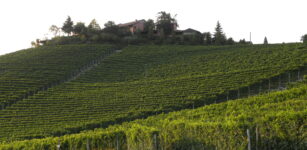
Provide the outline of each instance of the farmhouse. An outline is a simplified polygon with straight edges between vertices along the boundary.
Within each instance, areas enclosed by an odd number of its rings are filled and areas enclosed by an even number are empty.
[[[129,22],[124,24],[120,24],[117,26],[124,28],[126,28],[133,34],[138,31],[142,32],[144,31],[145,21],[146,20],[141,19],[143,20],[136,20],[132,22]]]

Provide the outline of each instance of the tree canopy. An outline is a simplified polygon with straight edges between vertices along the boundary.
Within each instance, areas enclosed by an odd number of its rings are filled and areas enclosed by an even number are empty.
[[[162,11],[158,13],[157,22],[156,20],[156,25],[157,29],[160,34],[169,35],[175,31],[178,26],[178,24],[176,18],[175,20],[176,14],[173,18],[170,13],[166,13],[165,11]]]
[[[78,22],[77,24],[76,22],[76,26],[75,24],[73,28],[73,33],[78,35],[85,34],[87,30],[87,29],[84,23],[82,22]]]
[[[224,35],[223,30],[219,21],[218,21],[215,29],[214,38],[213,40],[215,45],[222,45],[226,44],[227,39],[225,33]]]
[[[61,29],[62,29],[63,32],[68,34],[69,36],[73,31],[73,21],[72,21],[70,16],[68,16],[68,17],[64,23]]]
[[[153,20],[151,19],[150,19],[146,21],[144,25],[144,32],[147,33],[148,38],[152,38],[153,34],[154,34],[155,24]]]
[[[113,27],[116,26],[115,22],[113,21],[109,21],[104,24],[105,28]]]
[[[101,30],[101,27],[100,26],[95,19],[93,19],[88,26],[89,29],[92,30],[97,31]]]
[[[110,43],[112,42],[117,43],[132,44],[130,43],[141,44],[149,43],[152,44],[164,44],[205,45],[221,45],[244,44],[252,44],[251,42],[247,42],[244,40],[240,40],[240,42],[236,42],[232,37],[227,38],[219,21],[217,22],[214,33],[206,32],[202,34],[198,31],[195,33],[190,34],[186,34],[186,30],[177,30],[178,24],[176,19],[176,15],[172,16],[171,14],[163,11],[157,13],[156,21],[150,19],[146,20],[142,20],[136,23],[132,22],[128,24],[121,25],[117,25],[114,21],[110,21],[106,22],[102,28],[94,18],[87,26],[82,22],[77,22],[75,25],[70,16],[69,15],[61,27],[57,27],[56,25],[52,25],[49,30],[54,34],[54,38],[50,40],[47,40],[46,44],[52,44],[54,45],[58,43],[60,44],[79,43],[102,43],[106,42]],[[307,36],[301,38],[306,43]],[[67,34],[61,34],[64,36],[58,36],[61,31]],[[42,43],[43,46],[46,43]]]
[[[104,27],[103,32],[107,33],[112,34],[118,35],[119,33],[119,28],[115,23],[114,21],[109,21],[104,24],[105,29]]]
[[[204,34],[203,32],[204,44],[207,45],[211,45],[212,43],[212,34],[209,32],[205,32]]]
[[[55,37],[58,36],[59,32],[60,34],[61,29],[55,25],[52,25],[49,29],[50,32],[54,32],[53,33]]]

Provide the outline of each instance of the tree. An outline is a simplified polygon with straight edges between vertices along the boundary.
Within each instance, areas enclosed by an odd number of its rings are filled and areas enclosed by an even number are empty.
[[[212,43],[212,36],[210,32],[205,32],[204,34],[203,32],[204,44],[207,45],[211,45]]]
[[[306,34],[301,37],[301,41],[306,44],[307,44],[307,34]]]
[[[113,21],[109,21],[104,24],[105,28],[108,28],[116,26],[115,22]]]
[[[118,35],[121,34],[118,32],[120,32],[119,28],[115,23],[114,21],[109,21],[104,24],[105,28],[103,30],[104,33],[106,33]]]
[[[93,19],[88,26],[89,29],[92,30],[97,31],[101,30],[101,27],[100,26],[95,19]]]
[[[144,32],[147,33],[147,37],[150,38],[152,38],[153,34],[154,34],[154,30],[155,26],[154,21],[151,19],[147,20],[144,24]]]
[[[265,37],[264,40],[264,44],[267,45],[268,43],[267,37]]]
[[[70,17],[69,15],[68,17],[64,23],[61,29],[63,30],[63,32],[67,33],[68,35],[72,35],[71,34],[73,31],[73,22]]]
[[[232,39],[231,37],[227,39],[227,45],[231,45],[235,44],[235,40],[234,42],[233,37]]]
[[[214,37],[213,42],[214,40],[214,44],[218,45],[222,45],[226,43],[226,37],[224,33],[223,32],[221,25],[220,24],[218,20],[215,30]]]
[[[85,34],[87,31],[87,29],[84,23],[82,22],[77,22],[79,23],[75,23],[77,24],[73,26],[73,33],[79,35]]]
[[[98,34],[102,33],[100,32],[101,30],[100,26],[94,18],[89,24],[86,30],[86,36],[89,38],[93,39],[98,39]],[[93,40],[95,41],[97,40]]]
[[[55,37],[59,35],[57,34],[59,34],[61,29],[55,25],[52,25],[49,29],[50,32],[53,32],[54,36]]]
[[[203,35],[199,33],[199,34],[184,35],[182,36],[183,38],[183,44],[194,45],[200,45],[204,43],[203,36]]]
[[[157,22],[156,20],[157,28],[158,32],[159,30],[160,35],[164,36],[165,35],[169,35],[173,33],[177,29],[178,25],[176,18],[175,20],[176,14],[173,18],[170,13],[167,13],[163,11],[162,11],[158,13]]]
[[[239,44],[246,44],[246,40],[244,39],[240,39]]]

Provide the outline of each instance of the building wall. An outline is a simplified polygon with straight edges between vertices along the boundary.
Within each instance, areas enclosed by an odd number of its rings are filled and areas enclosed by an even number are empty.
[[[141,31],[144,31],[144,26],[145,26],[143,21],[142,21],[138,22],[138,23],[134,25],[135,29],[135,31],[139,31],[137,30]]]
[[[119,27],[127,27],[127,28],[132,34],[138,31],[142,31],[140,32],[144,31],[145,23],[146,22],[142,20],[140,21],[136,21],[133,25],[132,23],[129,25],[122,25]]]

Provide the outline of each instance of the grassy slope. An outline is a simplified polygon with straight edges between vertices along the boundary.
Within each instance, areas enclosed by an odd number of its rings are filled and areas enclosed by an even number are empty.
[[[235,150],[247,148],[247,139],[246,130],[250,129],[252,147],[260,149],[307,149],[303,142],[306,142],[306,126],[307,121],[306,117],[307,113],[306,109],[307,101],[307,82],[304,81],[288,90],[261,95],[243,99],[225,102],[202,107],[192,110],[184,110],[167,114],[162,114],[144,119],[109,127],[105,129],[97,129],[94,131],[89,131],[79,134],[66,135],[62,137],[48,138],[45,139],[31,140],[0,145],[0,149],[6,150],[11,148],[16,149],[26,148],[27,149],[54,149],[59,141],[61,141],[62,148],[67,149],[75,148],[80,149],[85,149],[89,145],[91,149],[104,149],[117,147],[117,138],[120,149],[155,149],[155,145],[160,149],[193,149],[226,149]],[[258,142],[256,142],[256,129],[258,133]],[[154,135],[158,135],[156,139]]]
[[[273,76],[290,69],[294,69],[306,63],[306,48],[297,49],[297,45],[293,45],[249,46],[205,47],[199,46],[151,46],[129,47],[122,52],[109,57],[93,70],[86,73],[76,80],[71,82],[59,85],[46,91],[40,92],[36,95],[22,101],[4,110],[0,111],[0,138],[3,140],[12,140],[65,134],[95,127],[104,126],[110,123],[114,123],[139,117],[144,116],[144,112],[152,112],[178,109],[190,107],[193,102],[201,106],[205,103],[211,103],[215,96],[240,87],[249,85],[269,77]]]

